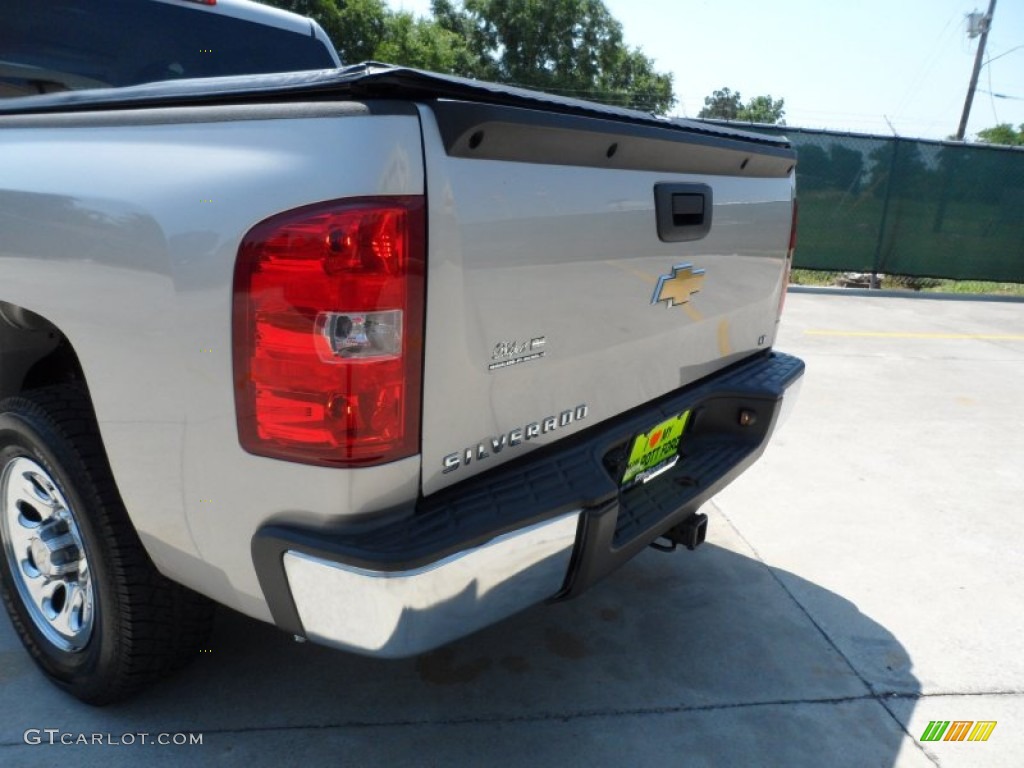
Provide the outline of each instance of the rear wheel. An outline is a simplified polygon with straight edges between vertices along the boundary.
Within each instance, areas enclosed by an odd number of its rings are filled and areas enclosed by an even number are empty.
[[[158,574],[145,552],[117,494],[87,397],[74,387],[54,387],[3,400],[0,411],[0,594],[17,632],[31,656],[53,682],[89,704],[104,704],[119,700],[192,659],[208,637],[212,618],[211,602]]]

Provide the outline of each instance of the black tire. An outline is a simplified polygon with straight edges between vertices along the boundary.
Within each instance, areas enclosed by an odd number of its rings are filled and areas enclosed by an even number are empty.
[[[24,458],[44,469],[72,512],[79,541],[87,559],[88,587],[92,605],[90,630],[81,632],[81,648],[63,647],[47,635],[42,612],[25,599],[26,581],[20,577],[5,541],[0,541],[0,593],[16,631],[34,661],[55,684],[88,704],[101,705],[121,700],[193,659],[209,638],[214,607],[209,600],[161,576],[148,557],[125,511],[112,477],[88,398],[77,387],[61,386],[37,390],[0,401],[0,478],[8,477],[7,467],[26,467]],[[0,494],[0,514],[7,515],[8,498]],[[0,539],[6,529],[0,518]]]

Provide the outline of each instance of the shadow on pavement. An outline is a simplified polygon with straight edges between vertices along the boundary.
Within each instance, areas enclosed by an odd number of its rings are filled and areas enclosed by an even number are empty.
[[[296,642],[276,629],[222,609],[211,647],[185,672],[125,704],[98,710],[78,704],[47,684],[35,670],[6,623],[0,627],[0,764],[33,766],[54,757],[38,750],[58,749],[81,764],[119,765],[137,760],[137,750],[123,748],[23,746],[25,728],[57,728],[71,732],[204,732],[204,746],[147,748],[147,764],[178,764],[196,749],[225,764],[291,764],[331,758],[338,765],[564,764],[629,765],[704,764],[893,765],[905,738],[896,721],[789,594],[870,643],[883,658],[887,676],[877,694],[900,692],[904,711],[919,690],[907,653],[893,636],[843,598],[790,574],[710,543],[693,554],[645,554],[576,601],[534,609],[435,652],[404,661],[378,661]]]

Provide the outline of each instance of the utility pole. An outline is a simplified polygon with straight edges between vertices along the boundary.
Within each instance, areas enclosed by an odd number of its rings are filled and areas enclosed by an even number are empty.
[[[990,31],[996,0],[990,0],[988,11],[981,24],[981,33],[977,52],[960,123],[955,137],[956,141],[963,141],[982,64],[989,29]]]

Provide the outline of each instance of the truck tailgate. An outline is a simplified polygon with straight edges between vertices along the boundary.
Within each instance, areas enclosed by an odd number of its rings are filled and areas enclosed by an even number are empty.
[[[502,106],[439,101],[421,108],[428,197],[428,276],[422,443],[422,491],[429,494],[693,382],[773,343],[787,262],[794,193],[793,154],[785,145],[766,145],[682,130]]]

